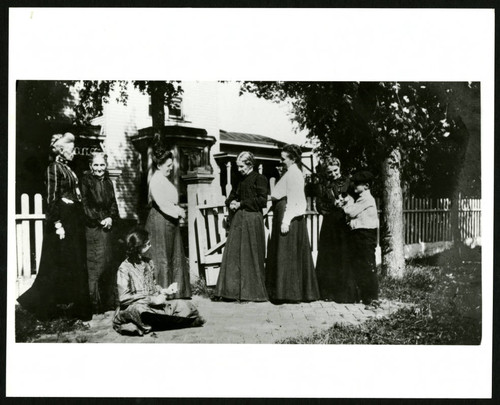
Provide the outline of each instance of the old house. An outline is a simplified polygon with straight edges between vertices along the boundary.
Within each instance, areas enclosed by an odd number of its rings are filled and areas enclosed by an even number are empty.
[[[276,167],[279,163],[280,149],[288,136],[291,142],[301,143],[306,137],[295,135],[285,111],[267,101],[261,100],[251,103],[245,100],[235,107],[241,100],[234,90],[238,85],[215,82],[182,82],[183,93],[176,108],[165,107],[165,126],[161,131],[161,136],[173,148],[176,159],[174,163],[173,180],[180,192],[181,202],[187,202],[187,184],[182,178],[189,173],[210,173],[215,177],[210,185],[214,194],[225,195],[229,184],[234,184],[237,174],[233,162],[240,151],[248,150],[254,153],[259,164],[259,170],[269,178],[278,177]],[[151,126],[151,107],[149,97],[130,87],[127,104],[112,101],[105,105],[102,116],[95,118],[92,123],[100,128],[99,136],[95,138],[96,147],[102,142],[109,156],[110,173],[115,184],[121,217],[125,219],[141,219],[142,210],[147,204],[147,181],[152,169],[150,154],[154,132]],[[262,133],[241,132],[224,126],[232,123],[223,116],[241,111],[250,105],[250,113],[244,113],[237,126],[244,129],[246,120],[250,127],[263,129]],[[278,133],[279,140],[267,135],[276,132],[276,122],[280,122]],[[82,142],[90,142],[89,137],[84,135]],[[254,121],[260,121],[260,126],[255,125]],[[313,154],[308,153],[309,160]],[[247,94],[248,98],[256,98]]]

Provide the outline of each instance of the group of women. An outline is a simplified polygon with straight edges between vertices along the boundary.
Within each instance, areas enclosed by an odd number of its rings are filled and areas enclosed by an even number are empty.
[[[48,166],[46,175],[47,195],[46,223],[39,271],[32,287],[18,298],[19,303],[39,319],[44,320],[62,316],[84,320],[92,319],[92,314],[116,307],[113,326],[120,333],[144,334],[153,329],[202,325],[204,321],[190,300],[191,292],[188,263],[183,250],[179,221],[187,215],[178,202],[178,191],[169,179],[173,164],[173,153],[159,143],[154,146],[152,157],[156,170],[150,180],[149,188],[150,210],[144,229],[134,229],[126,238],[126,258],[115,272],[113,266],[112,231],[118,218],[118,209],[112,182],[107,173],[107,157],[105,153],[93,153],[88,170],[80,181],[68,164],[74,159],[75,137],[70,133],[53,135],[51,142],[52,161]],[[286,145],[281,152],[282,169],[280,178],[271,193],[274,216],[271,235],[266,254],[263,211],[268,202],[268,183],[266,178],[254,170],[255,160],[251,152],[240,152],[236,163],[242,179],[226,200],[231,220],[215,294],[222,299],[245,301],[299,302],[329,299],[341,302],[354,302],[356,298],[355,285],[350,275],[347,242],[348,227],[340,202],[347,192],[347,185],[340,175],[340,161],[331,158],[326,165],[330,180],[322,186],[323,191],[317,201],[317,209],[324,215],[316,270],[312,258],[305,217],[307,207],[301,163],[301,149],[296,145]]]
[[[302,302],[314,301],[319,299],[334,300],[338,302],[354,302],[356,298],[356,287],[350,274],[347,240],[349,230],[342,207],[343,198],[347,195],[347,181],[341,177],[339,159],[329,159],[326,164],[329,181],[322,186],[322,192],[317,207],[324,216],[316,270],[312,257],[305,217],[307,205],[304,189],[304,178],[301,168],[301,149],[296,145],[285,145],[281,152],[282,174],[271,193],[273,216],[271,236],[266,255],[263,210],[267,205],[268,190],[266,178],[254,171],[255,163],[253,155],[243,151],[237,158],[237,167],[243,179],[227,198],[226,204],[233,215],[224,252],[215,295],[223,299],[243,301]]]
[[[173,158],[171,152],[162,147],[155,148],[153,159],[157,169],[151,180],[150,189],[152,205],[146,225],[147,230],[135,229],[126,237],[127,258],[119,267],[118,273],[113,268],[113,242],[112,231],[119,214],[113,186],[107,172],[107,157],[105,153],[93,153],[89,164],[90,170],[79,179],[69,165],[75,155],[75,136],[70,133],[54,135],[51,140],[51,160],[46,173],[47,201],[44,237],[38,274],[31,288],[18,298],[20,305],[41,320],[48,320],[61,317],[84,320],[90,320],[94,314],[116,307],[113,325],[119,333],[145,334],[152,329],[201,325],[204,321],[192,303],[179,299],[191,297],[188,266],[184,253],[177,219],[185,217],[185,212],[178,204],[177,191],[167,178],[172,168]]]

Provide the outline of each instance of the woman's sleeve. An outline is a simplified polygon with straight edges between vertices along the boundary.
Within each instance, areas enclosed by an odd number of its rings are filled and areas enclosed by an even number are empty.
[[[130,286],[129,279],[129,275],[126,268],[122,265],[119,269],[117,275],[117,285],[119,301],[121,305],[129,305],[132,303],[140,300],[146,298],[146,295],[142,294],[133,294],[129,286]]]
[[[153,281],[155,292],[157,293],[161,292],[162,288],[157,282],[155,274],[155,265],[153,260],[151,258],[148,263],[151,272],[153,276]]]
[[[119,213],[113,184],[109,179],[110,185],[110,196],[111,200],[110,213],[110,217],[114,220],[119,218]]]
[[[352,219],[357,217],[365,210],[370,206],[369,202],[365,199],[361,197],[359,197],[357,201],[353,201],[355,200],[350,196],[346,197],[347,204],[342,208],[347,216]]]
[[[94,208],[92,202],[92,195],[91,186],[88,179],[85,175],[81,180],[82,194],[82,202],[85,215],[88,219],[95,223],[99,223],[103,218],[100,218],[99,211]]]
[[[240,207],[243,208],[248,208],[253,211],[257,212],[263,209],[267,206],[267,193],[268,189],[266,176],[258,175],[255,182],[252,186],[253,186],[253,197],[242,200]]]
[[[62,179],[62,176],[58,169],[57,164],[52,164],[47,167],[46,174],[47,200],[47,205],[46,216],[47,222],[52,224],[60,220],[60,210],[61,194],[60,183]]]
[[[180,209],[177,204],[170,200],[167,191],[158,180],[158,177],[154,176],[151,178],[150,189],[151,196],[154,201],[162,212],[174,218],[178,218],[180,213]]]
[[[287,176],[286,191],[287,202],[282,224],[289,225],[293,218],[297,216],[303,215],[305,212],[306,206],[304,190],[304,179],[299,169],[295,170]]]
[[[236,187],[232,189],[228,197],[225,202],[225,204],[228,208],[230,204],[233,200],[239,201],[239,190],[241,182],[240,181]]]
[[[320,188],[320,192],[317,198],[316,199],[316,208],[319,213],[323,215],[327,214],[331,211],[332,207],[331,194],[329,187],[326,185],[321,185]]]

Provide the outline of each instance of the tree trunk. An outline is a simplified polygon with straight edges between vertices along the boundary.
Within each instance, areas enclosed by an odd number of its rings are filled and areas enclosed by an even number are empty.
[[[149,87],[149,91],[151,98],[151,107],[152,125],[155,131],[160,130],[164,127],[165,121],[165,95],[166,87],[160,82],[152,84],[152,82]]]
[[[400,278],[403,276],[405,267],[404,247],[403,199],[400,175],[401,159],[401,155],[398,149],[394,149],[384,161],[382,169],[383,181],[382,214],[381,246],[382,250],[382,266],[384,273],[393,277]]]

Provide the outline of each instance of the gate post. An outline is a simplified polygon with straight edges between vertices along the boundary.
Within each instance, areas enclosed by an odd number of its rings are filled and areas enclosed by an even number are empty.
[[[192,281],[196,280],[200,275],[199,271],[198,248],[196,238],[196,230],[197,206],[211,200],[213,189],[211,185],[214,178],[213,174],[203,173],[192,173],[182,176],[182,178],[187,185],[187,196],[188,208],[187,212],[188,226],[189,254],[189,259],[190,277]]]

